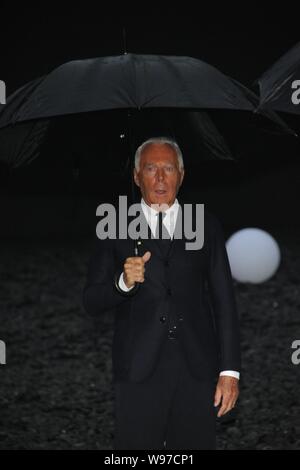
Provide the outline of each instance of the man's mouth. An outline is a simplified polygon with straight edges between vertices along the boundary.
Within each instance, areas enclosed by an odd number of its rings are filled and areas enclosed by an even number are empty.
[[[155,190],[155,192],[156,194],[161,196],[162,195],[166,194],[167,191],[166,190],[162,190],[158,189],[159,190]]]

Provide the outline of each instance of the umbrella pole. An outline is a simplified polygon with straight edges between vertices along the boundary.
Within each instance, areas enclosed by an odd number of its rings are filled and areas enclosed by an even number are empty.
[[[130,181],[130,188],[131,204],[135,204],[135,190],[133,174],[134,166],[134,157],[133,159],[134,153],[133,133],[132,130],[132,115],[130,111],[128,111],[128,132],[129,152],[130,154],[129,161]]]
[[[127,27],[123,26],[123,44],[124,50],[123,54],[127,54],[127,50],[126,37],[126,28]]]
[[[134,168],[134,145],[133,141],[132,122],[132,115],[129,109],[127,114],[128,118],[128,133],[129,151],[130,155],[129,159],[130,165],[129,163],[130,179],[130,186],[131,200],[131,204],[135,204],[135,186],[133,174]],[[134,255],[139,257],[138,242],[135,238],[134,243]]]

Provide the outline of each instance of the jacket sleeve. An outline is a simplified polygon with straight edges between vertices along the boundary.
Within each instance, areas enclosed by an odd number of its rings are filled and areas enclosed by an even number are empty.
[[[208,284],[220,349],[220,370],[231,370],[240,371],[241,367],[240,339],[239,322],[231,270],[227,254],[224,235],[222,227],[219,221],[212,215],[212,221],[209,232],[209,254],[208,277]]]
[[[123,265],[115,260],[114,245],[116,240],[110,239],[101,240],[97,238],[94,244],[94,249],[89,261],[87,279],[83,292],[83,305],[86,311],[91,315],[98,315],[106,311],[114,308],[124,302],[128,302],[132,296],[136,293],[139,288],[138,282],[130,291],[126,292],[121,290],[118,283],[120,275],[123,270]]]

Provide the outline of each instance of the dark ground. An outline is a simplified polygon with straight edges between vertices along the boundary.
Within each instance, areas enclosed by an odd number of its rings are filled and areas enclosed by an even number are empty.
[[[71,243],[2,243],[0,247],[0,338],[7,343],[7,364],[0,366],[1,379],[0,400],[0,449],[111,449],[113,432],[113,391],[111,383],[111,361],[112,315],[103,316],[96,329],[83,310],[81,299],[91,245],[80,241]],[[300,449],[300,400],[299,396],[300,368],[291,363],[291,343],[300,337],[300,239],[299,234],[277,232],[276,237],[282,249],[282,261],[279,271],[272,279],[262,285],[235,285],[241,321],[243,358],[241,394],[236,414],[218,423],[218,449]]]

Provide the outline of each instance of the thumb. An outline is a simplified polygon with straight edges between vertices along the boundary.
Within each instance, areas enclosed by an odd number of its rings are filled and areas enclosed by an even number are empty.
[[[151,255],[151,253],[152,252],[148,251],[142,256],[142,260],[145,262],[146,262],[150,259]]]

